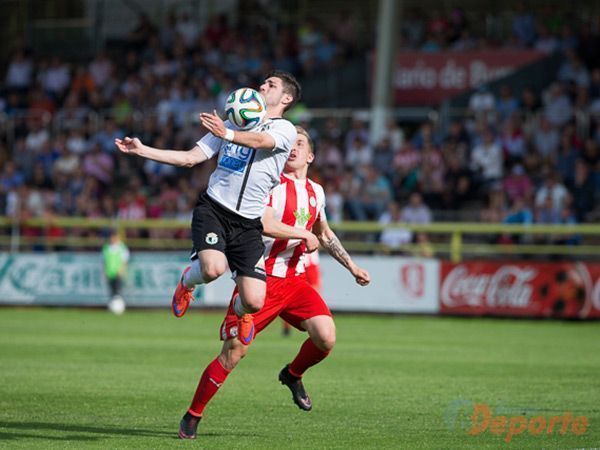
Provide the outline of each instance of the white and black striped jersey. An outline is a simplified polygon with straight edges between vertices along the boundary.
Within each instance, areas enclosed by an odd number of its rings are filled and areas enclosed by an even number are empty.
[[[221,139],[209,133],[196,143],[209,158],[218,153],[218,162],[217,167],[210,177],[207,192],[209,197],[223,206],[245,218],[253,219],[262,217],[265,207],[267,198],[271,190],[279,184],[280,176],[296,138],[297,134],[295,127],[291,122],[281,118],[271,118],[266,120],[251,131],[256,132],[265,132],[271,135],[276,143],[272,151],[249,148]],[[231,124],[226,120],[225,124],[228,128]]]

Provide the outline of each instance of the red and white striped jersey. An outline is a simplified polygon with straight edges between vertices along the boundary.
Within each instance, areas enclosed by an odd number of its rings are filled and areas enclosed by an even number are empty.
[[[325,206],[325,196],[323,188],[318,184],[309,179],[299,180],[293,179],[282,174],[280,184],[270,192],[268,205],[274,209],[276,218],[285,224],[296,227],[311,230],[316,221],[326,221]],[[264,236],[263,240],[265,245],[265,266],[267,275],[283,278],[296,275],[304,272],[303,256],[305,251],[305,245],[303,241],[298,239],[276,239]]]

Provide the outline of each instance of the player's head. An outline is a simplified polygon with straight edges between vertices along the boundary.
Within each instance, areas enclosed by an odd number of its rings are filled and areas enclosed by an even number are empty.
[[[259,88],[260,93],[264,96],[267,106],[282,106],[284,112],[290,109],[301,97],[301,88],[298,82],[293,75],[284,71],[276,70],[267,74],[264,81]]]
[[[120,241],[121,239],[121,234],[119,230],[117,229],[112,229],[110,232],[109,236],[109,240],[111,243],[115,243]]]
[[[297,137],[285,166],[286,171],[298,170],[304,168],[308,168],[314,159],[314,148],[312,139],[306,130],[300,126],[296,126],[297,133]]]

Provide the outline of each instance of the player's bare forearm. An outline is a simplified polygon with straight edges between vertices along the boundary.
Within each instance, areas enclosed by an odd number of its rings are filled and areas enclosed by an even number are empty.
[[[362,286],[367,286],[370,282],[370,276],[368,272],[356,265],[335,234],[329,227],[326,221],[315,225],[317,235],[322,246],[327,250],[329,254],[347,269],[354,277],[357,283]]]
[[[215,136],[220,138],[229,140],[236,144],[249,148],[268,150],[273,150],[275,146],[275,141],[272,136],[264,132],[243,131],[227,129],[222,119],[217,114],[215,110],[213,113],[201,113],[200,118],[201,124],[210,132]]]
[[[136,155],[141,157],[159,162],[181,167],[191,167],[200,163],[208,159],[205,153],[197,146],[190,150],[186,151],[167,150],[154,148],[143,144],[138,138],[133,138],[125,137],[123,140],[119,139],[115,139],[115,144],[121,152],[128,154]]]
[[[269,206],[262,217],[263,231],[264,235],[277,239],[302,239],[305,243],[307,252],[311,252],[317,249],[319,241],[316,236],[307,230],[291,226],[283,223],[275,218],[272,210]]]
[[[234,137],[232,142],[245,147],[271,151],[275,146],[275,141],[269,134],[262,132],[240,131],[234,130]]]
[[[202,159],[199,155],[193,155],[191,150],[187,151],[165,150],[144,146],[144,149],[140,151],[139,156],[159,162],[181,167],[192,167],[207,159],[206,158]]]
[[[329,229],[321,233],[318,237],[321,244],[328,252],[336,260],[351,272],[356,266],[336,235]]]

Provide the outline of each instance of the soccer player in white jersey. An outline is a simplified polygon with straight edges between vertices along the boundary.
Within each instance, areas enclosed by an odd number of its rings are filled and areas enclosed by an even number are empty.
[[[357,283],[365,287],[370,281],[369,273],[355,264],[327,223],[325,212],[325,194],[320,185],[306,178],[308,167],[314,158],[312,143],[307,132],[297,126],[298,135],[281,178],[281,183],[271,193],[269,203],[263,217],[265,240],[265,267],[267,275],[267,295],[263,308],[253,315],[256,334],[279,316],[300,330],[308,332],[309,336],[292,362],[284,367],[279,374],[279,380],[291,390],[294,402],[305,411],[312,409],[312,403],[303,386],[302,377],[306,370],[323,360],[335,345],[335,326],[331,313],[321,296],[306,280],[302,259],[308,242],[316,235],[321,245],[353,275]],[[248,347],[235,338],[238,332],[235,309],[238,293],[236,288],[220,330],[220,337],[224,342],[221,352],[205,369],[201,377],[190,407],[180,422],[179,437],[183,439],[193,439],[206,406],[247,351]]]
[[[185,268],[172,299],[172,310],[175,316],[180,317],[184,314],[193,298],[192,294],[196,285],[213,281],[224,273],[229,265],[240,294],[234,306],[238,321],[238,335],[241,342],[249,344],[253,338],[254,329],[251,313],[256,312],[262,308],[266,291],[261,218],[265,209],[265,199],[279,182],[279,178],[296,138],[296,129],[290,122],[282,118],[283,113],[299,99],[301,90],[299,84],[291,74],[281,71],[274,71],[267,75],[259,90],[265,99],[267,107],[266,120],[250,131],[241,131],[228,128],[229,122],[223,122],[215,112],[200,114],[201,124],[210,131],[189,151],[162,150],[145,145],[137,138],[116,139],[115,143],[122,152],[177,166],[191,167],[218,155],[218,164],[210,178],[207,191],[203,193],[193,211],[192,228],[193,247],[190,266]]]

